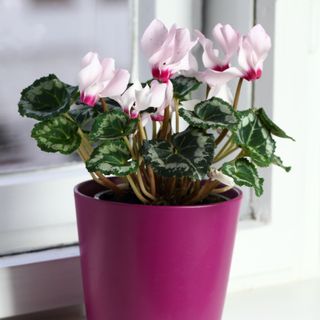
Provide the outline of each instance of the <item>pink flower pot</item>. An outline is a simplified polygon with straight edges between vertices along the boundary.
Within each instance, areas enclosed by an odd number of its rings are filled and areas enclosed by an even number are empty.
[[[120,203],[95,199],[93,195],[104,189],[93,181],[86,181],[75,187],[75,196],[81,256],[82,275],[87,315],[87,320],[220,320],[224,303],[242,193],[237,189],[231,190],[226,194],[231,200],[215,204],[191,206],[154,206]]]

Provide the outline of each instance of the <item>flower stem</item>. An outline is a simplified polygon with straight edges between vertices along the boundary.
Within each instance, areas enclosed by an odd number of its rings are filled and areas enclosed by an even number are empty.
[[[232,137],[229,138],[229,139],[214,158],[213,163],[216,163],[224,158],[233,152],[237,149],[238,149],[238,146],[234,144],[233,140],[232,142]]]
[[[157,135],[157,123],[156,121],[152,121],[152,138],[153,140],[156,139]]]
[[[151,192],[154,197],[156,194],[156,189],[155,176],[153,171],[151,167],[149,166],[147,166],[147,172],[149,177],[150,185]]]
[[[197,194],[190,199],[187,203],[188,204],[194,204],[199,202],[207,198],[211,192],[219,183],[220,182],[216,181],[207,180]]]
[[[141,190],[144,194],[146,196],[150,198],[151,200],[156,201],[157,199],[151,194],[147,191],[141,174],[140,170],[138,170],[137,173],[138,182]]]
[[[207,84],[206,91],[206,99],[208,99],[209,93],[211,89],[212,88],[208,85]]]
[[[242,84],[243,82],[243,78],[240,78],[237,85],[235,96],[234,100],[233,105],[234,110],[237,110],[239,100],[241,91]]]
[[[237,85],[235,96],[234,98],[233,105],[234,110],[237,110],[238,106],[239,99],[240,97],[241,89],[243,81],[243,78],[240,78]],[[228,132],[228,129],[223,129],[223,130],[216,140],[215,141],[215,146],[216,146],[221,143],[222,140],[224,139]]]
[[[176,98],[174,101],[175,111],[175,117],[176,129],[176,133],[180,132],[179,131],[179,102]]]
[[[227,191],[232,189],[234,187],[229,186],[225,186],[223,187],[215,189],[216,188],[214,188],[210,190],[210,194],[211,192],[214,193],[223,193]]]
[[[146,134],[143,126],[142,123],[140,116],[139,115],[138,122],[138,128],[140,136],[141,141],[146,140],[147,136],[146,138]]]
[[[108,107],[104,99],[102,98],[100,98],[100,103],[101,101],[102,108],[104,112],[107,112],[109,108]]]
[[[128,175],[126,176],[131,187],[133,191],[137,197],[141,202],[145,204],[149,203],[149,201],[145,198],[143,196],[135,184],[135,183],[130,175]]]
[[[123,138],[126,144],[131,155],[133,159],[135,158],[134,154],[133,149],[128,138],[125,136]]]
[[[170,120],[170,108],[168,105],[165,109],[164,118],[162,126],[160,133],[159,138],[164,140],[164,138],[165,140],[167,135],[168,129],[168,128]]]

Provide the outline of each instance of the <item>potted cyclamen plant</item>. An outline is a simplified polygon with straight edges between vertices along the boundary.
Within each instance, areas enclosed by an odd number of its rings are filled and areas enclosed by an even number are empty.
[[[100,61],[96,53],[89,52],[83,59],[79,79],[79,87],[66,84],[53,75],[41,78],[22,91],[18,109],[21,115],[39,120],[31,132],[42,151],[69,154],[78,151],[93,179],[75,187],[75,195],[83,280],[87,316],[89,320],[217,320],[221,319],[242,193],[235,185],[252,187],[258,197],[263,193],[263,179],[258,176],[257,167],[267,167],[273,163],[289,171],[275,153],[275,142],[272,136],[289,138],[267,115],[263,109],[251,107],[243,111],[237,110],[241,86],[244,80],[251,81],[261,78],[263,63],[271,46],[270,38],[259,24],[255,26],[243,37],[229,25],[216,25],[213,29],[214,43],[196,30],[194,40],[187,29],[174,26],[168,31],[161,21],[155,19],[145,31],[141,41],[142,48],[150,63],[153,79],[143,83],[129,83],[130,76],[127,70],[115,69],[115,61],[110,58]],[[199,41],[203,49],[204,71],[197,71],[197,63],[191,51]],[[192,100],[192,94],[202,83],[207,87],[206,94],[201,100]],[[233,79],[239,80],[232,102],[225,83]],[[231,60],[238,56],[238,66],[231,66]],[[224,55],[219,54],[216,43],[221,47]],[[184,129],[179,121],[184,119]]]

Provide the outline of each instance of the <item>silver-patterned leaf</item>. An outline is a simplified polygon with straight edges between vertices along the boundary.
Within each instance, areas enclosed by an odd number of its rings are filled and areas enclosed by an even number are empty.
[[[219,98],[214,97],[210,99],[203,101],[199,103],[194,107],[194,111],[190,111],[182,108],[179,111],[180,116],[192,126],[204,129],[227,128],[232,129],[240,121],[237,117],[236,113],[230,104]]]
[[[207,173],[213,158],[214,152],[214,139],[212,135],[204,133],[201,129],[190,128],[173,136],[171,142],[160,140],[153,140],[145,141],[142,150],[143,157],[146,163],[152,166],[156,173],[162,176],[168,177],[175,176],[180,177],[185,176],[194,179],[202,179]]]
[[[138,167],[137,161],[131,159],[131,155],[126,144],[121,138],[117,140],[109,140],[105,142],[96,148],[93,152],[90,158],[86,163],[86,166],[89,172],[99,171],[103,173],[108,175],[125,176],[132,173],[136,171]]]
[[[185,97],[200,86],[201,82],[199,82],[196,78],[192,77],[186,77],[182,75],[181,75],[171,79],[171,80],[174,90],[174,94],[175,98],[179,99],[180,101],[185,100]]]
[[[259,177],[255,165],[245,158],[242,158],[235,161],[225,163],[222,167],[221,171],[225,174],[232,177],[237,185],[242,186],[253,187],[257,196],[261,196],[263,192],[263,185],[264,179]]]
[[[77,97],[78,91],[77,87],[72,87],[60,81],[55,75],[51,74],[49,76],[38,79],[33,84],[26,88],[21,93],[21,98],[18,105],[19,107],[19,113],[23,116],[25,116],[39,120],[44,120],[58,115],[67,112]]]
[[[77,124],[63,116],[58,116],[51,119],[45,120],[36,124],[33,129],[31,135],[37,142],[39,148],[44,151],[49,152],[59,152],[63,154],[69,154],[75,151],[79,147],[81,140],[80,136],[77,132],[78,128]]]
[[[114,110],[101,114],[96,118],[92,127],[92,130],[90,134],[90,138],[94,141],[100,141],[112,139],[117,139],[121,137],[131,135],[136,129],[137,124],[139,119],[130,119],[128,115],[121,110],[114,109]]]
[[[272,163],[273,156],[275,149],[275,142],[272,138],[270,133],[263,125],[256,114],[254,110],[249,110],[238,112],[240,117],[240,121],[236,129],[235,127],[233,136],[236,143],[243,148],[243,149],[251,158],[258,166],[265,167]]]
[[[292,140],[295,141],[294,139],[286,134],[284,130],[283,130],[271,120],[263,108],[261,108],[256,111],[256,112],[260,120],[265,127],[267,129],[274,135],[283,138],[287,138]]]
[[[286,166],[284,165],[282,160],[279,156],[273,155],[273,159],[272,162],[273,164],[278,166],[285,170],[287,172],[288,172],[292,169],[291,168],[290,166]]]

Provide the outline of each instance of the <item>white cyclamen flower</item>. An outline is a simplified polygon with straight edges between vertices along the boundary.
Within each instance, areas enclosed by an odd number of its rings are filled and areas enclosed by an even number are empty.
[[[210,180],[212,180],[212,181],[216,180],[227,186],[232,187],[236,186],[235,185],[234,179],[231,177],[222,173],[222,172],[212,167],[211,167],[208,175]]]

